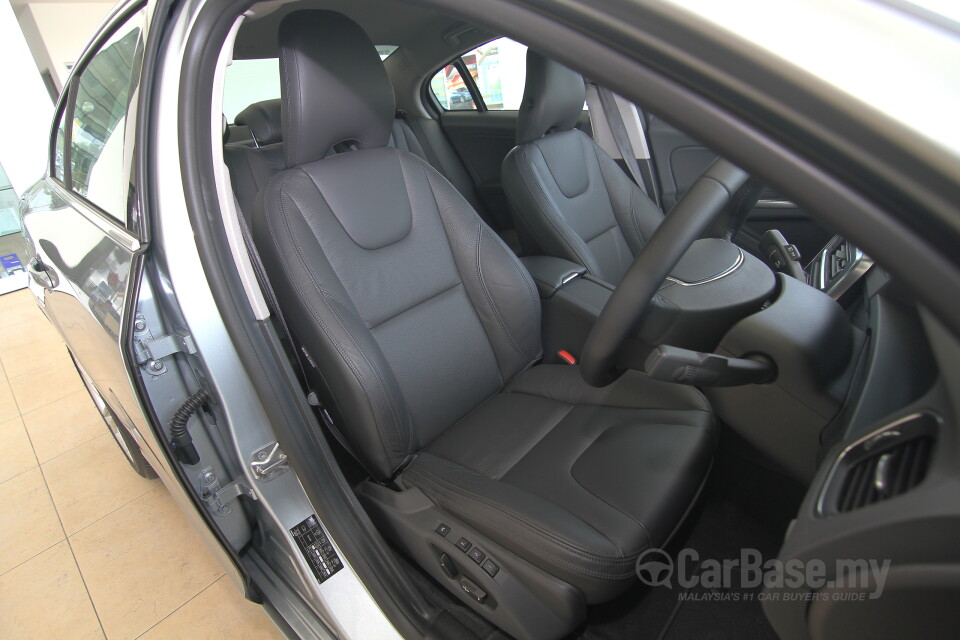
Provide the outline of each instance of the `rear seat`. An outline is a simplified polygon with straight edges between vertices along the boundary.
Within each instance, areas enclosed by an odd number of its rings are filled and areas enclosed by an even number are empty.
[[[285,168],[285,163],[280,116],[281,104],[279,99],[253,103],[235,117],[235,125],[249,129],[251,143],[229,142],[224,145],[224,158],[230,173],[235,193],[242,213],[250,217],[259,190],[269,178]],[[433,166],[451,182],[489,224],[491,220],[475,194],[473,183],[458,157],[437,126],[435,131],[427,128],[437,123],[430,121],[419,122],[400,112],[394,122],[388,145],[415,154]],[[419,137],[414,131],[414,127],[420,130]]]
[[[235,125],[248,127],[252,144],[226,142],[223,148],[225,161],[229,170],[235,194],[242,213],[249,218],[259,190],[272,176],[286,168],[280,121],[280,99],[254,103],[239,113],[235,119]]]

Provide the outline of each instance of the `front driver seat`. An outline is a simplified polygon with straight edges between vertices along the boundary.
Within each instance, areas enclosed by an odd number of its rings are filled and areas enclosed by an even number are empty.
[[[581,75],[534,51],[528,49],[526,84],[519,112],[515,148],[506,156],[502,168],[502,183],[510,204],[525,253],[563,258],[584,266],[591,275],[614,285],[618,283],[665,216],[657,206],[590,137],[574,127],[582,113],[585,97],[584,81]]]
[[[279,31],[286,169],[267,181],[254,212],[253,233],[285,317],[323,376],[321,394],[345,444],[371,475],[365,503],[390,538],[461,599],[516,637],[559,636],[583,618],[583,605],[611,599],[632,583],[638,553],[665,543],[691,505],[710,467],[716,432],[710,407],[697,389],[656,381],[633,371],[604,389],[586,386],[577,367],[540,365],[540,305],[534,284],[517,259],[448,181],[418,157],[387,146],[394,114],[393,91],[372,42],[356,24],[338,13],[300,10],[284,18]],[[531,602],[555,603],[553,618],[537,611]],[[467,593],[466,579],[486,596]]]

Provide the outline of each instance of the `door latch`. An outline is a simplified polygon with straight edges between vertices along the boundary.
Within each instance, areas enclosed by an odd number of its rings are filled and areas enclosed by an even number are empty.
[[[278,442],[274,442],[264,446],[253,452],[250,464],[252,472],[257,480],[267,482],[272,480],[289,469],[288,460],[287,456],[280,448]]]

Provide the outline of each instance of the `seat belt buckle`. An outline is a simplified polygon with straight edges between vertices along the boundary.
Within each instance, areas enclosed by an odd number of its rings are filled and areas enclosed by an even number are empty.
[[[575,356],[574,356],[566,350],[561,350],[557,352],[557,356],[567,364],[569,365],[573,365],[577,364],[577,360]]]

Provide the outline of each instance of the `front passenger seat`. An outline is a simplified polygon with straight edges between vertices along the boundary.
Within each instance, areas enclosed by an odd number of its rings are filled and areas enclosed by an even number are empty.
[[[284,17],[279,29],[286,169],[270,179],[263,189],[253,217],[252,232],[289,325],[319,369],[319,390],[347,446],[372,476],[360,495],[383,532],[456,596],[517,638],[561,637],[583,618],[584,605],[610,599],[633,583],[638,553],[663,544],[687,512],[706,476],[715,440],[713,414],[696,389],[657,381],[633,371],[603,390],[587,386],[577,367],[541,365],[540,305],[534,284],[518,260],[446,179],[420,158],[388,146],[394,111],[393,91],[372,42],[357,25],[339,13],[301,10]]]
[[[502,184],[510,203],[517,230],[527,254],[560,257],[584,266],[592,276],[614,285],[618,283],[665,216],[657,206],[590,137],[574,127],[582,113],[585,97],[584,80],[579,74],[533,51],[528,49],[526,83],[518,118],[516,145],[505,158],[502,169]]]

